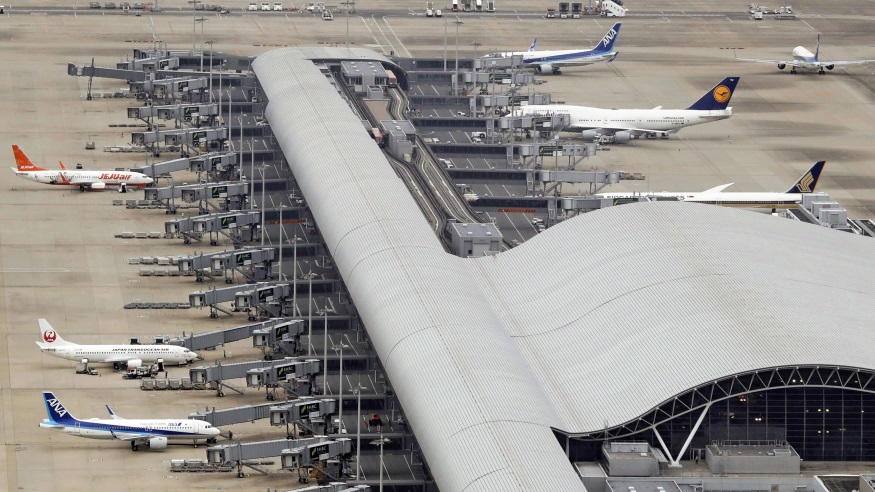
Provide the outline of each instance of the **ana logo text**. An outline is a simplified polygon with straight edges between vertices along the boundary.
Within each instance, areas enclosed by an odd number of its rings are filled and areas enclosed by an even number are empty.
[[[723,85],[719,85],[719,86],[715,88],[713,92],[713,96],[716,101],[720,103],[724,103],[728,101],[731,95],[731,90],[727,87]]]
[[[612,28],[603,38],[601,42],[601,44],[605,47],[607,47],[617,34],[615,30]]]
[[[45,342],[51,343],[57,340],[57,335],[55,331],[51,330],[47,330],[43,332],[43,338]]]
[[[66,416],[68,412],[60,402],[56,399],[49,399],[46,403],[58,413],[60,417]]]
[[[107,173],[102,173],[99,178],[101,180],[128,180],[131,178],[131,174]]]

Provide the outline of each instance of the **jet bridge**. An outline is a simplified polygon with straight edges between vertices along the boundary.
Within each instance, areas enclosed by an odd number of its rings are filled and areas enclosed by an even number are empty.
[[[226,283],[234,283],[234,272],[239,272],[249,281],[264,281],[271,270],[271,266],[276,256],[276,250],[272,248],[254,248],[230,251],[226,250],[181,257],[177,258],[177,266],[182,275],[194,274],[197,282],[203,282],[205,276],[213,280],[219,275],[224,275]]]
[[[232,408],[218,410],[214,409],[203,412],[190,413],[188,418],[207,422],[216,427],[220,427],[242,423],[268,418],[275,407],[274,402],[260,405],[248,405]]]
[[[175,95],[186,91],[190,92],[196,90],[203,90],[208,88],[208,80],[204,77],[197,78],[193,77],[180,77],[178,78],[169,78],[157,80],[151,82],[151,88],[154,92],[154,95],[160,98],[171,95]]]
[[[210,463],[219,464],[235,463],[246,460],[280,456],[283,450],[330,441],[327,436],[314,436],[314,437],[296,440],[286,439],[245,443],[228,444],[209,447],[207,451],[207,459]]]
[[[337,400],[329,399],[317,400],[309,397],[305,397],[295,401],[271,407],[269,411],[270,422],[271,426],[286,426],[287,438],[292,439],[293,433],[288,425],[300,426],[315,435],[334,433],[334,429],[328,429],[329,420],[328,416],[334,414],[337,410]]]
[[[238,210],[242,210],[245,199],[249,192],[249,185],[246,183],[234,183],[225,182],[221,183],[206,183],[195,186],[188,186],[183,189],[181,195],[182,201],[188,203],[199,202],[199,209],[201,213],[208,213],[210,207],[218,211],[223,212]],[[219,200],[219,206],[210,204],[210,200]]]
[[[257,236],[256,232],[259,228],[261,216],[260,212],[248,212],[239,211],[227,213],[210,214],[172,220],[165,222],[165,237],[182,237],[185,244],[189,244],[192,240],[201,241],[205,234],[210,238],[210,244],[214,246],[218,244],[219,234],[225,235],[235,243],[251,242],[255,240]]]
[[[352,453],[352,440],[348,438],[339,438],[333,441],[327,441],[281,450],[281,468],[286,469],[299,469],[299,482],[306,483],[308,474],[306,470],[311,468],[335,480],[342,480],[343,460]]]
[[[298,354],[302,349],[300,338],[305,330],[305,324],[303,320],[292,320],[287,322],[278,324],[272,327],[267,327],[253,331],[253,346],[262,348],[266,360],[272,359],[276,353],[293,356]]]
[[[320,371],[321,364],[318,359],[299,360],[292,358],[286,358],[270,366],[250,369],[246,375],[247,387],[261,388],[262,386],[266,388],[266,398],[271,401],[276,399],[276,388],[282,386],[288,391],[288,383],[292,384],[292,393],[298,396],[305,396],[310,394],[312,389],[315,375]]]
[[[220,330],[216,330],[203,333],[171,338],[166,341],[169,344],[180,346],[187,348],[193,351],[200,351],[204,349],[212,349],[225,344],[253,337],[254,333],[259,330],[272,328],[278,325],[289,322],[289,319],[278,318],[274,318],[262,322]]]
[[[549,195],[555,190],[561,195],[562,183],[569,183],[577,184],[586,183],[590,184],[590,193],[596,193],[607,185],[619,183],[620,177],[620,171],[596,171],[550,170],[542,169],[537,171],[527,170],[527,188],[528,196],[534,196],[536,187],[535,178],[540,185],[540,195],[545,196]]]
[[[187,171],[198,173],[206,172],[213,181],[226,181],[236,177],[237,154],[232,152],[215,152],[188,158],[183,158],[132,168],[133,172],[140,172],[151,177],[169,175],[174,172]],[[142,132],[143,136],[152,134],[156,132]],[[148,140],[158,141],[150,136]]]
[[[175,119],[188,121],[195,117],[217,116],[219,113],[217,104],[178,104],[174,105],[163,105],[159,106],[155,105],[149,106],[128,107],[127,112],[128,118],[135,119],[140,119],[146,121],[151,118],[157,118],[165,120]]]
[[[313,295],[330,295],[339,293],[343,287],[340,280],[328,278],[318,279],[314,278],[310,280],[300,280],[296,282],[280,284],[285,286],[281,292],[287,296],[279,297],[275,296],[263,302],[259,300],[259,295],[267,296],[272,292],[269,288],[260,294],[252,290],[242,291],[252,286],[233,286],[194,292],[189,295],[189,305],[196,308],[210,307],[210,317],[217,318],[220,311],[231,316],[231,313],[218,307],[220,303],[231,302],[235,303],[234,309],[238,309],[238,293],[242,293],[244,298],[239,301],[248,305],[250,321],[254,321],[257,317],[255,312],[250,309],[260,309],[270,317],[283,317],[272,314],[272,310],[280,311],[281,301],[292,295],[297,287],[299,296],[309,292],[311,287]],[[330,319],[349,319],[349,315],[332,315]],[[282,306],[283,312],[286,306]]]
[[[321,365],[320,361],[315,359],[303,361],[293,358],[287,358],[282,360],[268,361],[253,361],[222,365],[193,367],[188,370],[193,384],[208,384],[215,388],[219,397],[224,396],[223,388],[228,388],[242,395],[244,390],[228,384],[225,380],[247,378],[250,371],[254,369],[265,369],[269,371],[283,371],[275,368],[286,367],[284,374],[288,373],[292,375],[289,380],[293,381],[294,394],[298,396],[306,396],[310,394],[314,375],[320,371]],[[294,373],[287,370],[297,362],[303,363],[295,367],[302,373]],[[273,400],[276,396],[268,392],[268,399]],[[273,387],[280,386],[277,382]]]

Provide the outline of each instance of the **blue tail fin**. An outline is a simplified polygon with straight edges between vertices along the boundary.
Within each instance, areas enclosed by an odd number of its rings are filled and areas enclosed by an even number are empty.
[[[803,193],[813,193],[817,185],[820,176],[825,166],[825,161],[819,161],[797,181],[795,185],[786,192],[794,194]]]
[[[621,27],[621,23],[616,23],[604,36],[600,43],[591,51],[598,53],[602,52],[607,53],[613,51],[613,47],[615,42],[618,37]]]
[[[817,37],[817,41],[816,48],[814,56],[814,61],[819,61],[819,53],[820,37],[820,33],[818,33]]]
[[[729,102],[739,80],[739,77],[728,77],[724,79],[710,90],[691,106],[686,109],[693,110],[700,110],[704,111],[719,110],[724,110],[728,107]]]
[[[535,51],[535,49],[537,41],[537,37],[535,37],[528,50],[530,52]]]
[[[55,396],[52,392],[44,391],[43,394],[48,415],[49,418],[52,422],[64,424],[72,424],[77,421]]]

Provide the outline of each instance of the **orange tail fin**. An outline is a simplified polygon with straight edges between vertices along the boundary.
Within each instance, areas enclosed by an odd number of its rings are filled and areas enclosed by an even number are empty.
[[[12,145],[13,150],[18,170],[23,172],[28,171],[41,171],[46,169],[37,166],[33,164],[23,151],[16,145]]]
[[[67,170],[66,166],[64,165],[62,161],[59,161],[60,167],[63,170]]]

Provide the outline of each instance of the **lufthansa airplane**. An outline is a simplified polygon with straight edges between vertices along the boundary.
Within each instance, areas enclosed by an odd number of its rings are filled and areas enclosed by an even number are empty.
[[[661,192],[639,193],[603,193],[596,196],[622,201],[643,196],[661,198],[674,198],[680,201],[749,208],[791,208],[801,203],[803,195],[813,193],[825,165],[825,161],[818,161],[790,189],[783,193],[771,192],[724,192],[723,190],[734,183],[722,185],[702,192]]]
[[[197,358],[198,354],[187,348],[174,345],[81,345],[66,341],[60,335],[45,319],[39,319],[39,328],[42,341],[36,342],[42,352],[57,357],[78,362],[84,360],[91,363],[111,363],[116,367],[136,368],[145,363],[154,363],[161,359],[164,363],[182,365],[190,363]]]
[[[737,58],[738,61],[749,61],[763,63],[775,63],[780,70],[786,69],[787,65],[791,67],[790,74],[796,74],[798,69],[804,69],[813,71],[817,71],[821,75],[825,74],[824,69],[832,71],[838,65],[844,65],[870,63],[875,62],[874,60],[820,61],[819,44],[820,46],[820,34],[818,34],[816,48],[814,54],[802,46],[798,46],[792,50],[793,60],[779,60],[757,59]]]
[[[191,419],[125,419],[117,415],[107,406],[111,419],[96,419],[80,420],[75,418],[51,392],[43,391],[48,418],[43,420],[38,427],[53,430],[80,437],[93,439],[130,441],[132,451],[138,451],[140,445],[145,445],[153,450],[166,449],[169,440],[191,440],[196,448],[198,439],[213,442],[220,433],[219,429],[204,421]]]
[[[551,115],[570,114],[570,125],[562,128],[562,131],[581,131],[584,140],[591,140],[597,135],[613,135],[616,143],[622,143],[644,135],[651,137],[659,135],[666,139],[669,133],[675,133],[686,127],[726,119],[732,116],[732,108],[728,106],[740,77],[727,77],[711,89],[692,105],[685,109],[662,109],[662,105],[652,109],[605,109],[561,104],[547,105],[528,105],[515,112],[518,115]]]
[[[525,66],[534,69],[536,73],[553,74],[560,74],[563,67],[582,66],[604,61],[609,62],[614,60],[619,53],[612,49],[620,31],[621,23],[616,23],[604,36],[596,47],[589,49],[555,50],[535,50],[537,38],[531,44],[528,51],[496,53],[489,54],[484,57],[494,57],[509,58],[513,56],[522,56],[522,60]]]
[[[61,171],[51,170],[36,166],[17,145],[12,145],[17,167],[12,169],[17,176],[40,183],[54,185],[78,186],[81,191],[92,190],[97,191],[105,189],[107,185],[117,186],[123,184],[127,187],[144,187],[152,183],[153,179],[141,173],[126,171],[101,171],[69,170],[60,162]]]

